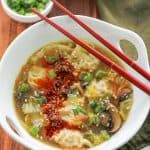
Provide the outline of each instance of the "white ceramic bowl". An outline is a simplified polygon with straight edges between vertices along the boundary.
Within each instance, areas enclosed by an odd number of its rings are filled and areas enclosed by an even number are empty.
[[[46,23],[42,21],[34,25],[27,29],[22,33],[11,43],[3,57],[1,61],[0,70],[0,84],[1,82],[0,91],[1,96],[0,101],[0,109],[1,113],[0,118],[0,123],[3,129],[14,139],[18,142],[31,149],[38,150],[55,150],[56,148],[47,145],[38,141],[30,136],[22,126],[19,121],[15,111],[13,100],[13,89],[16,77],[22,66],[22,65],[26,63],[28,57],[32,55],[36,50],[50,42],[66,39],[66,37],[51,26]],[[96,147],[92,148],[92,150],[111,150],[116,149],[127,142],[139,129],[143,123],[149,111],[150,107],[150,103],[149,96],[144,93],[136,87],[133,87],[134,93],[134,100],[132,109],[128,119],[126,122],[116,134],[112,136],[110,140]],[[148,59],[145,46],[143,41],[136,33],[107,23],[93,18],[82,16],[77,16],[89,25],[96,31],[100,33],[107,39],[117,47],[120,47],[118,42],[122,39],[126,39],[130,41],[134,44],[137,49],[138,54],[138,58],[137,63],[141,66],[147,70],[149,70]],[[61,16],[59,17],[55,17],[51,19],[65,28],[69,31],[76,35],[80,38],[87,38],[97,43],[99,43],[95,39],[68,17],[66,16]],[[144,80],[143,78],[125,64],[126,69],[144,82],[148,84],[148,81]],[[11,124],[16,130],[18,133],[17,135],[10,127],[7,121],[8,118]]]
[[[4,10],[7,14],[9,16],[13,19],[19,22],[27,23],[31,23],[41,20],[37,15],[29,15],[27,16],[21,15],[12,10],[7,4],[7,0],[1,0],[1,3]],[[46,6],[46,7],[41,13],[45,15],[48,15],[52,8],[53,4],[53,2],[49,1],[49,2]]]

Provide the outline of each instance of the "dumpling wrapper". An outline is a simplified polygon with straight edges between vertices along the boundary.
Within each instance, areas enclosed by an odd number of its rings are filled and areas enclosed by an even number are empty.
[[[90,147],[92,147],[92,143],[89,140],[85,139],[81,133],[81,132],[73,130],[65,129],[62,130],[57,134],[52,137],[52,140],[56,143],[60,145],[62,147],[67,148],[76,147],[80,148],[85,146]]]

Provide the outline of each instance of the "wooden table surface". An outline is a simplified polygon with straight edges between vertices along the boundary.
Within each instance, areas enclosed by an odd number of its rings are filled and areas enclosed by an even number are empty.
[[[11,41],[19,34],[24,30],[32,24],[25,24],[19,23],[14,21],[6,15],[1,6],[1,3],[0,6],[0,58],[1,58],[8,46]],[[76,14],[85,15],[94,17],[98,17],[96,9],[96,4],[95,0],[60,0],[61,2],[62,3]],[[13,140],[0,128],[0,150],[25,150],[25,148]],[[55,7],[54,6],[50,14],[49,13],[50,18],[52,16],[63,15],[63,12]]]

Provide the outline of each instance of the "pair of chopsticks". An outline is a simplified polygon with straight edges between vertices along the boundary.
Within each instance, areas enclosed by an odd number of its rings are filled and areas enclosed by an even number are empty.
[[[90,53],[92,54],[103,62],[109,66],[125,78],[139,88],[149,95],[150,95],[150,86],[147,85],[143,83],[143,82],[136,78],[132,75],[127,72],[122,68],[118,65],[116,64],[108,58],[95,49],[90,46],[86,43],[78,38],[76,36],[69,32],[65,29],[51,20],[47,17],[43,15],[38,11],[35,8],[30,9],[42,19],[46,21],[47,23],[51,25],[59,31],[65,35],[73,41],[79,45],[84,48]],[[86,30],[90,33],[98,40],[102,43],[123,60],[134,69],[141,74],[141,75],[149,80],[150,80],[150,74],[138,65],[127,56],[115,47],[105,39],[97,33],[82,21],[67,9],[65,7],[55,0],[52,0],[55,5],[67,14],[74,20],[79,24]]]
[[[56,0],[52,0],[55,5],[68,15],[75,21],[80,25],[87,31],[91,34],[99,41],[102,43],[114,53],[123,60],[130,66],[133,68],[147,79],[150,80],[150,73],[149,73],[137,64],[129,57],[119,50],[113,45],[110,43],[99,34],[92,29],[92,28],[87,25],[77,17],[71,12],[62,5]]]

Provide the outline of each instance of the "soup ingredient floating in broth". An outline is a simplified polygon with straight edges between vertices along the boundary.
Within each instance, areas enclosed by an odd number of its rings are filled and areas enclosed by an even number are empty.
[[[43,11],[44,10],[46,6],[49,1],[50,0],[7,0],[7,3],[10,8],[14,11],[21,15],[33,15],[33,14],[30,10],[30,8],[35,8],[40,11]]]
[[[73,148],[82,149],[86,149],[93,147],[106,141],[115,133],[116,133],[127,119],[132,105],[132,88],[129,82],[122,77],[108,66],[98,60],[84,49],[78,45],[71,41],[62,41],[58,42],[52,43],[42,48],[33,54],[22,69],[16,81],[14,94],[16,111],[17,110],[21,120],[24,123],[27,130],[30,135],[40,140],[50,144],[54,144],[61,148],[71,149]],[[100,48],[93,43],[87,41],[87,43],[91,45],[98,50],[99,50],[105,55],[121,65],[115,56],[105,50]]]

